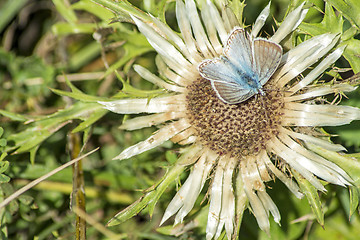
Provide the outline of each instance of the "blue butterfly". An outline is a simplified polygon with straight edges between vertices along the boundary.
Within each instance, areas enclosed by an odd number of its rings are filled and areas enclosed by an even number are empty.
[[[260,38],[252,39],[244,29],[240,28],[236,28],[230,33],[225,47],[221,56],[213,59],[209,59],[202,61],[198,67],[201,76],[211,82],[212,87],[215,91],[218,97],[224,102],[230,104],[237,104],[242,102],[259,93],[264,94],[262,87],[271,77],[278,67],[282,57],[282,47],[278,44],[269,40]]]

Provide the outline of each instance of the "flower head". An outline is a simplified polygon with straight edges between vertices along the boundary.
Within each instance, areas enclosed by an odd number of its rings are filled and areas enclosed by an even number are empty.
[[[128,120],[122,125],[122,129],[133,130],[155,125],[160,129],[147,139],[126,149],[118,155],[115,159],[126,159],[158,146],[169,140],[185,147],[179,160],[182,165],[193,166],[190,174],[166,209],[161,224],[175,214],[175,224],[182,222],[191,210],[206,181],[210,181],[209,194],[209,209],[206,232],[206,239],[218,238],[224,227],[229,240],[236,234],[236,219],[240,218],[248,203],[261,229],[268,232],[270,227],[269,220],[269,212],[276,222],[280,223],[280,214],[277,207],[268,194],[265,183],[276,178],[280,179],[296,197],[301,198],[303,194],[298,184],[292,177],[305,179],[319,191],[326,191],[319,179],[342,186],[350,185],[352,180],[345,171],[313,150],[311,146],[319,146],[324,149],[335,152],[344,151],[344,147],[329,142],[323,139],[319,127],[343,125],[360,118],[360,112],[358,108],[327,103],[323,97],[328,94],[352,91],[357,88],[349,84],[340,82],[323,84],[316,84],[318,77],[342,55],[344,47],[337,48],[331,52],[338,43],[339,35],[329,33],[315,36],[288,50],[284,48],[272,75],[248,98],[235,104],[229,104],[222,96],[212,78],[199,72],[199,66],[205,59],[218,59],[208,61],[221,61],[230,34],[234,28],[247,33],[249,39],[256,39],[269,14],[270,4],[262,11],[251,29],[243,29],[232,10],[223,4],[221,13],[211,1],[204,2],[199,12],[194,0],[176,0],[176,13],[180,34],[176,33],[164,23],[153,17],[151,24],[132,16],[137,26],[158,53],[157,64],[160,75],[155,75],[139,65],[134,66],[135,71],[143,78],[167,90],[165,95],[149,99],[124,99],[108,102],[100,102],[108,109],[119,114],[131,114],[146,113],[150,114]],[[302,4],[289,14],[271,38],[261,41],[280,46],[282,40],[293,32],[303,20],[308,10]],[[226,72],[220,68],[212,68],[221,83]],[[261,53],[253,52],[257,58]],[[308,69],[315,64],[314,69]]]

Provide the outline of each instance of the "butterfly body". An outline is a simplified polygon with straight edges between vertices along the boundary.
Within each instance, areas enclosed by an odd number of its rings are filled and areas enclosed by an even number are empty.
[[[204,60],[198,67],[201,76],[209,80],[218,97],[224,102],[230,104],[237,104],[242,102],[259,93],[264,94],[262,87],[271,77],[279,65],[282,55],[282,50],[281,46],[274,42],[260,38],[251,39],[248,33],[243,28],[235,28],[230,34],[222,56],[212,59]]]
[[[259,77],[254,73],[253,73],[247,69],[242,69],[236,66],[228,59],[224,56],[221,56],[222,61],[225,62],[231,66],[232,70],[231,72],[236,74],[233,76],[232,76],[236,82],[237,83],[244,86],[244,88],[252,89],[262,87],[260,86]]]

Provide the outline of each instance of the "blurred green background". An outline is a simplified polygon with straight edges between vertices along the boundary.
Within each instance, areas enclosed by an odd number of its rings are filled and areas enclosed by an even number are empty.
[[[10,203],[6,208],[0,209],[1,239],[73,239],[81,227],[86,229],[87,239],[194,239],[204,239],[206,220],[206,202],[200,203],[206,192],[202,193],[188,219],[196,225],[181,236],[170,235],[168,228],[157,228],[166,207],[176,192],[175,182],[165,192],[158,202],[154,214],[150,217],[146,208],[138,215],[119,225],[105,229],[93,222],[79,223],[70,205],[85,197],[72,192],[84,188],[86,202],[81,203],[93,220],[104,226],[112,217],[142,196],[143,191],[155,184],[176,160],[179,152],[179,146],[168,143],[128,160],[120,161],[110,161],[122,150],[148,137],[157,128],[150,128],[128,132],[118,129],[125,117],[104,111],[95,101],[112,96],[148,96],[159,94],[159,90],[139,77],[131,67],[135,62],[156,73],[155,52],[143,37],[122,13],[115,15],[109,10],[89,0],[72,1],[68,0],[0,0],[0,154],[0,201],[11,195],[14,191],[78,156],[79,152],[87,152],[97,147],[101,148],[81,162],[79,169],[67,168],[49,178]],[[358,239],[360,235],[360,219],[357,212],[349,220],[349,190],[336,186],[326,186],[328,193],[320,194],[325,214],[325,223],[323,227],[317,223],[306,199],[298,200],[280,183],[269,183],[272,189],[269,193],[279,208],[282,218],[280,228],[271,219],[271,239]],[[142,10],[167,21],[170,26],[177,30],[174,7],[175,1],[146,0],[130,2]],[[332,139],[346,146],[350,153],[358,152],[360,144],[360,131],[359,121],[347,126],[325,130],[340,136]],[[351,13],[331,6],[336,16],[344,14],[343,31],[354,28],[350,34],[353,51],[360,53],[359,19]],[[246,210],[240,234],[241,239],[268,239],[265,233],[259,230],[255,218]],[[319,28],[333,28],[322,21],[325,9],[325,1],[313,0],[305,22],[313,24]],[[246,24],[251,25],[268,1],[253,0],[245,2],[247,6],[243,16]],[[272,0],[271,15],[280,23],[289,7],[297,6],[300,1]],[[342,72],[340,77],[347,78],[360,70],[358,65],[350,66],[344,58],[337,63],[343,68],[353,67]],[[347,104],[360,107],[359,90],[350,95]],[[268,19],[264,32],[273,33],[274,21]],[[327,1],[332,3],[345,2],[356,5],[352,7],[355,12],[360,7],[356,0],[343,1]],[[179,183],[188,175],[187,171],[180,176]],[[123,88],[128,90],[127,95],[118,92]],[[77,239],[86,239],[79,235]]]

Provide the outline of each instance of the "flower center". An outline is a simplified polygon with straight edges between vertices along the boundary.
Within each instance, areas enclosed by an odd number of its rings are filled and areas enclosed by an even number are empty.
[[[222,102],[216,95],[209,81],[203,78],[199,78],[188,86],[187,103],[188,117],[202,143],[220,155],[227,155],[240,158],[243,156],[256,155],[260,150],[264,149],[268,140],[277,135],[281,120],[282,110],[284,105],[282,92],[269,83],[264,87],[264,95],[258,94],[246,101],[241,103],[232,105]]]

